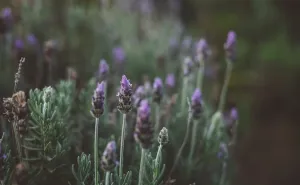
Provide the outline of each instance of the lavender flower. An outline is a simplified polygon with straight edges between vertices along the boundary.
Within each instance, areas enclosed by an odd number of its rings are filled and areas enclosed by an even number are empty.
[[[192,40],[193,40],[191,36],[188,36],[184,37],[184,38],[182,42],[182,48],[185,50],[189,50],[191,48],[192,44]]]
[[[228,116],[227,117],[226,121],[225,122],[225,127],[229,136],[232,137],[234,134],[234,128],[236,127],[236,123],[238,119],[238,112],[236,108],[235,107],[231,109]]]
[[[157,102],[155,103],[160,104],[161,100],[163,96],[163,83],[161,79],[157,77],[156,77],[153,84],[153,102]]]
[[[107,76],[109,72],[109,67],[107,63],[104,59],[102,59],[100,60],[99,69],[99,75],[102,80],[106,80]]]
[[[228,148],[226,144],[222,142],[221,144],[220,142],[219,151],[217,154],[217,157],[220,159],[226,159],[228,155]]]
[[[122,76],[120,91],[119,89],[119,91],[117,95],[119,98],[119,103],[117,107],[120,112],[124,114],[126,114],[130,112],[132,108],[132,85],[125,75]]]
[[[115,61],[115,62],[119,63],[123,63],[125,60],[125,53],[122,47],[115,47],[113,50],[113,57]]]
[[[189,76],[192,71],[193,63],[192,59],[190,57],[186,57],[184,60],[183,68],[183,72],[184,76]]]
[[[7,25],[10,25],[12,22],[13,17],[11,8],[4,8],[1,12],[1,16],[4,20]]]
[[[23,40],[19,39],[16,39],[14,43],[15,49],[19,50],[23,50],[24,48],[24,44]]]
[[[196,88],[192,96],[192,101],[191,106],[193,107],[191,107],[193,112],[192,115],[193,113],[193,118],[196,119],[200,118],[201,117],[202,109],[202,96],[199,88]]]
[[[175,75],[173,74],[168,74],[166,78],[166,85],[170,88],[174,88],[175,86]]]
[[[27,36],[27,43],[32,46],[35,46],[37,43],[38,42],[36,37],[34,36],[36,35],[30,34]]]
[[[224,45],[225,53],[226,51],[226,56],[230,61],[234,61],[236,57],[236,33],[234,31],[230,31],[227,36],[227,39]]]
[[[118,164],[117,159],[116,146],[116,142],[114,141],[110,141],[107,145],[103,153],[101,160],[101,167],[104,171],[109,172],[107,171],[112,171],[117,165]]]
[[[198,62],[202,61],[206,61],[207,60],[210,53],[210,51],[207,43],[205,39],[203,38],[199,40],[196,44],[196,50],[197,58]]]
[[[139,86],[136,90],[134,94],[133,93],[133,98],[134,102],[133,100],[134,107],[139,107],[141,102],[145,97],[146,96],[145,91],[145,90],[144,86]]]
[[[147,149],[152,145],[153,133],[153,126],[150,120],[151,114],[151,108],[147,100],[143,100],[141,103],[139,109],[138,107],[137,119],[134,136],[136,141],[139,142],[142,148]]]
[[[104,110],[104,104],[105,94],[104,90],[105,86],[104,82],[102,82],[98,84],[96,90],[94,91],[94,95],[92,97],[92,108],[91,112],[94,117],[97,118],[98,118],[103,114]]]

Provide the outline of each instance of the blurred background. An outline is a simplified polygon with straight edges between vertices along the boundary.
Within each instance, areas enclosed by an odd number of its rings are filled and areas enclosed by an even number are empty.
[[[26,57],[19,88],[27,90],[32,88],[55,84],[60,80],[69,78],[76,79],[78,88],[83,87],[87,80],[96,75],[100,59],[106,59],[110,65],[127,74],[131,80],[140,83],[145,75],[152,78],[157,75],[164,75],[170,72],[166,64],[172,62],[172,52],[176,53],[176,49],[188,47],[201,38],[206,38],[212,50],[212,55],[207,76],[206,84],[211,87],[211,91],[206,92],[211,99],[217,101],[224,74],[224,56],[223,47],[228,31],[233,30],[238,34],[238,55],[229,89],[228,103],[235,104],[239,107],[242,126],[239,143],[237,148],[238,174],[236,180],[238,184],[274,185],[279,184],[300,184],[297,174],[300,168],[300,151],[299,118],[300,70],[300,26],[299,21],[300,11],[300,1],[296,0],[145,0],[7,0],[1,0],[0,35],[0,97],[6,97],[12,93],[14,84],[14,75],[18,67],[18,62],[21,57]],[[126,55],[126,64],[116,64],[115,51],[119,48],[123,48]]]

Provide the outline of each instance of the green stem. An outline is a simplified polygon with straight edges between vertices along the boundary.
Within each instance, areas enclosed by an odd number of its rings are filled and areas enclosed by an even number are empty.
[[[172,167],[169,173],[168,178],[169,180],[171,176],[176,167],[179,160],[181,156],[181,154],[187,142],[189,136],[190,124],[192,120],[192,114],[190,103],[189,106],[189,114],[187,122],[187,126],[185,136],[182,144],[179,150],[178,151],[178,152]]]
[[[157,169],[159,167],[161,160],[162,147],[164,146],[160,145],[159,146],[156,157],[155,162],[155,168]],[[159,174],[158,175],[157,170],[155,170],[153,176],[153,180],[155,181],[157,177]]]
[[[183,77],[183,84],[181,98],[181,112],[182,114],[185,110],[186,100],[187,87],[188,83],[188,77]]]
[[[107,92],[107,82],[105,79],[104,84],[105,84],[104,87],[105,85],[104,90],[104,94],[106,98],[104,100],[104,107],[105,105],[104,114],[104,119],[106,124],[108,121],[108,111],[107,113],[108,109],[107,98],[108,97]]]
[[[159,131],[160,123],[160,106],[161,105],[157,104],[155,106],[155,120],[156,118],[155,127],[155,131],[154,129],[156,135]]]
[[[230,82],[231,74],[233,66],[232,62],[230,61],[226,61],[227,64],[225,77],[224,82],[221,93],[220,98],[220,100],[218,109],[221,113],[223,111],[225,104],[226,97],[229,83]]]
[[[95,174],[94,179],[94,184],[97,185],[98,185],[99,181],[99,177],[98,166],[99,164],[98,160],[99,162],[98,147],[98,132],[99,122],[99,118],[96,118],[95,121],[95,126],[94,143],[94,172]]]
[[[198,88],[202,91],[203,82],[204,72],[205,64],[203,60],[201,60],[200,63],[199,69],[197,75],[197,81],[196,88]]]
[[[108,172],[110,171],[106,172],[105,183],[105,185],[109,185],[110,180],[109,182],[110,178],[110,172]]]
[[[223,162],[221,175],[219,185],[224,185],[226,177],[226,169],[227,165],[226,162]]]
[[[193,155],[194,153],[196,142],[197,137],[197,133],[198,121],[194,121],[193,124],[192,132],[191,145],[189,154],[188,161],[191,162],[192,160]]]
[[[121,135],[121,140],[120,153],[120,157],[119,172],[119,176],[120,180],[122,179],[123,175],[123,163],[124,147],[125,136],[126,122],[126,114],[123,114],[122,128]]]
[[[143,183],[144,173],[145,169],[144,171],[145,165],[145,159],[146,153],[146,149],[142,148],[141,158],[140,165],[139,174],[139,178],[138,185],[144,185]]]
[[[24,161],[23,160],[22,155],[22,150],[21,145],[20,138],[18,134],[17,125],[17,121],[14,121],[12,127],[13,125],[13,134],[15,138],[15,142],[17,150],[17,151],[19,158],[20,162]]]

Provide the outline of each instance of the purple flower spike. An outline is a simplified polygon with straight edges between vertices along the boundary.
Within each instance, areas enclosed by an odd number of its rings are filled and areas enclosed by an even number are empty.
[[[227,58],[232,61],[235,59],[236,51],[236,41],[237,41],[236,37],[236,33],[234,31],[230,31],[227,36],[227,39],[224,45],[224,50],[225,48]]]
[[[168,74],[166,80],[166,84],[168,87],[173,88],[175,85],[175,78],[174,74]]]
[[[124,74],[122,77],[121,84],[121,88],[126,89],[124,90],[131,88],[131,86],[132,86],[130,82]]]
[[[27,36],[27,40],[28,44],[33,46],[37,44],[37,38],[32,34],[31,34]]]
[[[115,167],[116,167],[118,163],[117,161],[116,146],[116,142],[114,141],[110,141],[107,145],[104,152],[103,153],[101,160],[101,167],[104,171],[108,172],[109,171],[113,171]]]
[[[99,69],[99,75],[102,80],[105,80],[107,77],[109,71],[109,67],[107,63],[104,59],[102,59],[100,60]]]
[[[122,76],[120,91],[119,89],[119,91],[117,95],[119,98],[119,103],[117,107],[119,111],[123,113],[124,114],[126,114],[130,112],[132,108],[132,85],[125,75]]]
[[[11,8],[4,8],[1,13],[2,17],[7,20],[12,18],[12,12]]]
[[[134,107],[136,107],[136,108],[140,106],[141,101],[145,98],[146,94],[145,94],[146,92],[144,86],[139,86],[136,90],[133,96]]]
[[[113,57],[115,61],[115,62],[120,63],[124,62],[125,60],[125,53],[123,49],[124,48],[119,47],[115,47],[113,50]]]
[[[147,100],[143,100],[140,104],[140,106],[137,113],[137,119],[134,136],[136,141],[140,143],[142,148],[148,149],[151,146],[153,137],[153,132],[152,125],[150,120],[151,114],[151,108]]]
[[[145,91],[144,86],[140,86],[136,89],[135,94],[139,96],[143,96],[145,93]]]
[[[192,96],[192,102],[197,103],[201,103],[201,93],[199,88],[197,88],[194,92]]]
[[[193,118],[195,119],[199,119],[201,117],[202,111],[202,103],[201,101],[202,97],[201,92],[199,88],[195,89],[195,90],[192,96],[192,98],[191,107],[193,112],[192,115],[193,113]]]
[[[104,82],[100,82],[102,83],[98,83],[97,87],[94,92],[94,94],[92,98],[92,108],[91,112],[94,117],[98,118],[103,114],[104,110],[105,91],[105,86]]]
[[[17,50],[21,50],[24,49],[24,42],[20,39],[16,39],[14,45]]]
[[[205,62],[208,58],[210,54],[210,50],[206,40],[203,38],[199,40],[196,44],[196,48],[197,58],[198,62],[204,60]]]
[[[238,112],[236,108],[232,108],[230,112],[230,119],[234,120],[235,122],[238,118]]]
[[[163,87],[163,83],[161,79],[162,78],[156,77],[153,84],[153,89],[161,89]]]
[[[153,102],[155,102],[159,104],[161,101],[163,94],[163,83],[161,79],[161,78],[156,77],[153,84]]]

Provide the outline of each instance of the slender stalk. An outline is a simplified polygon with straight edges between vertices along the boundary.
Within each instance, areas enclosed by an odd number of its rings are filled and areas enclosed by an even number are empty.
[[[201,60],[200,63],[199,69],[197,75],[197,81],[196,88],[198,88],[202,91],[203,82],[204,72],[205,64],[203,60]]]
[[[110,181],[110,172],[108,172],[110,171],[106,172],[105,181],[105,185],[109,185]]]
[[[227,164],[224,160],[222,167],[221,177],[220,178],[219,185],[224,185],[226,177],[226,172]]]
[[[191,145],[189,154],[188,161],[191,162],[192,160],[193,155],[194,153],[196,142],[197,137],[197,133],[198,121],[194,121],[193,124],[192,132]]]
[[[231,74],[233,66],[232,62],[228,60],[226,62],[227,64],[225,77],[224,82],[221,93],[220,98],[219,107],[218,105],[218,109],[221,113],[223,110],[225,105],[225,101],[227,93],[229,82],[230,82]]]
[[[20,162],[23,162],[22,154],[22,150],[21,145],[20,138],[18,134],[17,127],[17,123],[18,122],[14,121],[12,127],[13,125],[13,133],[15,140],[15,142],[17,150],[18,155]]]
[[[159,104],[155,104],[155,120],[156,118],[155,125],[155,131],[154,129],[155,133],[155,134],[159,132],[160,122],[160,105]]]
[[[161,160],[162,148],[164,146],[160,145],[159,146],[155,160],[155,168],[158,168],[160,164]],[[158,174],[156,170],[153,175],[153,180],[155,180],[159,174]]]
[[[119,175],[120,181],[122,179],[123,175],[123,163],[124,147],[125,134],[126,124],[126,114],[123,114],[123,121],[122,125],[121,138],[120,155],[119,173]]]
[[[181,154],[187,142],[189,136],[190,124],[192,120],[191,107],[189,102],[188,101],[189,107],[189,114],[188,118],[187,123],[186,133],[182,144],[179,150],[178,151],[178,152],[172,167],[169,173],[168,178],[169,180],[171,176],[176,167],[179,160],[181,156]]]
[[[188,81],[188,77],[183,77],[183,84],[181,98],[181,112],[182,114],[185,110],[186,100],[187,89]]]
[[[99,118],[96,118],[95,121],[95,126],[94,143],[94,174],[95,172],[94,180],[94,184],[97,185],[98,185],[99,181],[99,171],[98,167],[99,163],[98,146],[98,132],[99,122]]]
[[[106,98],[104,100],[104,107],[105,105],[104,114],[104,119],[106,122],[104,123],[107,123],[108,119],[108,115],[107,111],[108,109],[107,98]],[[105,79],[104,86],[105,86],[104,89],[104,93],[105,97],[107,97],[108,97],[107,92],[107,82]]]
[[[146,149],[142,148],[141,158],[140,165],[139,174],[139,178],[138,185],[144,185],[143,183],[144,173],[145,169],[144,171],[145,165],[145,159],[146,153]]]

